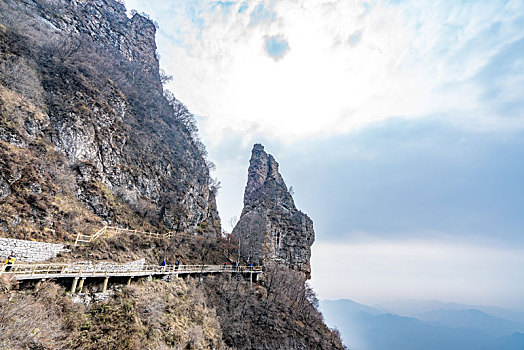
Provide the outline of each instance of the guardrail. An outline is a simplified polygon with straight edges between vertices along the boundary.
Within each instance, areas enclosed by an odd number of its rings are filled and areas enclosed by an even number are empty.
[[[105,226],[95,233],[90,235],[86,235],[78,232],[75,242],[75,246],[82,244],[86,244],[90,243],[94,241],[99,237],[105,234],[118,233],[139,234],[157,238],[170,238],[174,236],[187,237],[194,237],[191,235],[181,233],[177,233],[173,231],[170,231],[166,233],[162,233],[132,229],[123,228],[111,226]]]
[[[135,277],[155,275],[178,274],[196,274],[219,273],[261,273],[263,268],[259,267],[222,265],[169,265],[165,266],[151,265],[143,265],[137,266],[126,264],[96,264],[98,265],[74,263],[76,264],[14,264],[9,271],[4,271],[2,275],[10,275],[19,280],[56,278],[89,277],[131,276]]]

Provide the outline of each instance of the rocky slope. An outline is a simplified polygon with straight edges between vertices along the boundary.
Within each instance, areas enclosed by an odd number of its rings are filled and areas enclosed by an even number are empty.
[[[233,235],[239,242],[241,255],[245,260],[258,264],[265,264],[270,260],[304,273],[308,279],[311,271],[310,266],[311,246],[314,241],[314,233],[312,220],[308,216],[297,209],[285,183],[278,170],[278,164],[272,155],[265,153],[263,145],[257,144],[253,147],[248,174],[248,181],[245,189],[244,200],[244,207],[239,221],[233,231]]]
[[[140,258],[153,265],[165,258],[170,264],[178,257],[184,264],[229,264],[239,248],[219,236],[221,228],[215,202],[217,184],[210,178],[205,149],[198,138],[193,116],[173,95],[164,90],[155,52],[155,26],[148,18],[137,14],[128,19],[122,4],[115,0],[1,0],[0,5],[0,236],[57,242],[72,241],[77,232],[91,233],[105,223],[155,231],[188,231],[197,235],[176,235],[170,239],[128,234],[105,236],[86,246],[75,248],[55,259],[62,261],[128,261]],[[264,281],[251,285],[240,276],[230,275],[170,281],[136,281],[129,287],[115,280],[113,295],[104,301],[96,301],[94,288],[87,286],[86,303],[73,303],[62,280],[35,285],[18,286],[4,274],[0,278],[0,348],[23,349],[343,349],[338,334],[326,327],[318,310],[316,296],[304,280],[309,274],[309,248],[313,241],[312,221],[296,209],[272,157],[256,147],[243,221],[254,211],[265,220],[257,240],[251,245],[260,251],[256,257],[246,253],[247,241],[241,246],[244,258],[265,260]],[[266,260],[262,244],[272,248]]]
[[[150,20],[138,14],[128,19],[123,5],[113,0],[5,0],[0,3],[0,207],[0,231],[21,238],[69,239],[77,231],[92,231],[105,222],[135,227],[152,227],[162,230],[196,230],[216,234],[220,232],[220,223],[215,202],[216,187],[210,177],[204,149],[196,134],[192,116],[178,100],[163,91],[154,38],[156,28]]]

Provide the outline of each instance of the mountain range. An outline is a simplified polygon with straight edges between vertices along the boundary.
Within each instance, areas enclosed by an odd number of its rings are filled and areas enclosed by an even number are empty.
[[[329,326],[338,328],[346,345],[353,350],[393,350],[397,349],[410,350],[443,350],[524,350],[524,313],[495,307],[468,305],[435,301],[404,301],[387,303],[375,306],[369,306],[357,303],[351,300],[344,299],[331,301],[325,300],[320,302],[320,307]]]

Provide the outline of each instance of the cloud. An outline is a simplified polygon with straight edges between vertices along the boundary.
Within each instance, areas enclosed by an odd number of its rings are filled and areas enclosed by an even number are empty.
[[[163,67],[176,78],[169,87],[196,114],[208,117],[200,130],[212,132],[215,143],[227,136],[226,130],[233,129],[252,138],[254,134],[264,134],[288,142],[314,137],[345,133],[391,117],[418,118],[434,115],[448,115],[451,122],[474,128],[520,128],[524,126],[522,94],[510,86],[498,84],[502,92],[492,92],[488,81],[475,78],[485,70],[507,70],[512,72],[513,80],[520,81],[524,75],[520,64],[516,72],[509,66],[497,67],[495,63],[502,60],[507,48],[523,38],[522,28],[524,5],[519,1],[499,2],[451,2],[446,1],[390,2],[386,1],[366,2],[296,0],[228,1],[225,7],[222,2],[189,0],[173,2],[166,0],[151,2],[127,0],[127,5],[146,11],[159,22],[161,30],[158,39]],[[277,65],[267,58],[268,53],[277,59],[285,54],[285,60],[279,60]],[[509,121],[502,114],[509,110],[516,117]],[[522,48],[515,48],[515,56],[522,52]]]
[[[286,179],[296,190],[296,199],[301,208],[311,215],[324,238],[337,239],[347,238],[361,232],[369,232],[382,237],[401,237],[428,236],[433,230],[463,237],[492,237],[524,246],[524,238],[521,233],[524,226],[524,219],[519,211],[524,205],[524,165],[515,160],[524,158],[524,141],[521,131],[468,131],[450,126],[442,118],[434,120],[392,120],[342,136],[334,137],[312,143],[302,142],[286,148],[286,155],[280,159]]]
[[[265,36],[264,47],[268,55],[276,61],[282,59],[287,52],[288,52],[290,48],[288,43],[286,39],[281,35],[275,35],[271,36]]]
[[[358,30],[354,32],[348,37],[348,42],[351,46],[355,46],[361,41],[362,35],[362,31],[360,30]]]
[[[372,305],[382,302],[398,299],[411,299],[452,301],[468,304],[491,305],[499,305],[510,308],[522,307],[522,295],[524,291],[524,284],[520,277],[524,272],[524,250],[493,247],[453,241],[421,241],[411,240],[392,242],[375,240],[361,243],[318,243],[313,246],[313,258],[312,285],[322,299],[333,299],[348,298]]]
[[[366,302],[391,296],[437,298],[469,302],[511,301],[522,295],[522,237],[524,197],[524,162],[524,137],[524,59],[524,4],[520,1],[410,1],[248,0],[223,2],[207,0],[126,0],[127,7],[148,13],[161,24],[157,39],[163,68],[175,77],[169,88],[198,116],[200,129],[223,186],[218,202],[225,229],[231,216],[239,215],[252,142],[262,142],[279,162],[284,179],[295,188],[296,205],[314,219],[317,236],[313,257],[313,278],[322,298],[351,297]],[[515,246],[508,250],[498,246],[509,243]]]
[[[321,140],[306,140],[290,144],[256,133],[255,140],[265,145],[268,152],[272,153],[280,164],[280,170],[288,186],[294,186],[296,205],[313,219],[318,240],[333,241],[362,236],[363,232],[374,236],[392,239],[432,236],[434,232],[445,232],[449,235],[462,237],[477,241],[490,237],[524,247],[524,218],[521,213],[524,203],[524,163],[515,160],[524,159],[524,139],[521,131],[485,131],[467,130],[449,125],[446,118],[420,119],[407,120],[398,118],[363,128],[345,135],[327,137]],[[209,148],[210,156],[217,164],[217,175],[224,185],[218,199],[221,216],[226,223],[231,216],[241,214],[242,198],[252,144],[244,140],[245,136],[228,130],[229,137]]]
[[[251,21],[250,20],[250,25],[256,25],[262,23],[275,21],[275,14],[274,12],[270,10],[265,6],[264,2],[259,2],[253,9],[250,15]],[[239,13],[243,12],[242,6],[243,7],[245,3],[242,3],[241,7],[239,9]]]

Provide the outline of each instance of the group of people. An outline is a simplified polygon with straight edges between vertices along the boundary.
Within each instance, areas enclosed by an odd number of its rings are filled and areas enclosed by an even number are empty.
[[[255,264],[255,266],[253,263],[249,263],[249,265],[245,266],[240,265],[240,261],[239,263],[238,260],[234,266],[234,270],[239,271],[243,271],[247,269],[248,270],[255,270],[259,267]],[[227,266],[227,264],[226,262],[224,266]]]
[[[178,270],[180,263],[179,259],[177,258],[176,257],[175,264],[175,270]],[[160,265],[163,269],[167,265],[166,260],[164,257],[162,261],[160,264]]]
[[[249,270],[256,270],[258,267],[252,263],[251,263],[247,266],[241,266],[239,262],[235,262],[237,263],[233,266],[234,270],[238,271]],[[160,264],[160,268],[165,269],[167,263],[165,258],[164,257]],[[179,259],[177,258],[176,257],[175,264],[175,270],[178,270],[180,263]],[[228,266],[227,261],[225,264],[224,262],[224,267]]]
[[[13,265],[17,258],[14,252],[12,250],[10,254],[6,259],[5,262],[5,267],[4,271],[7,272],[11,270]]]

